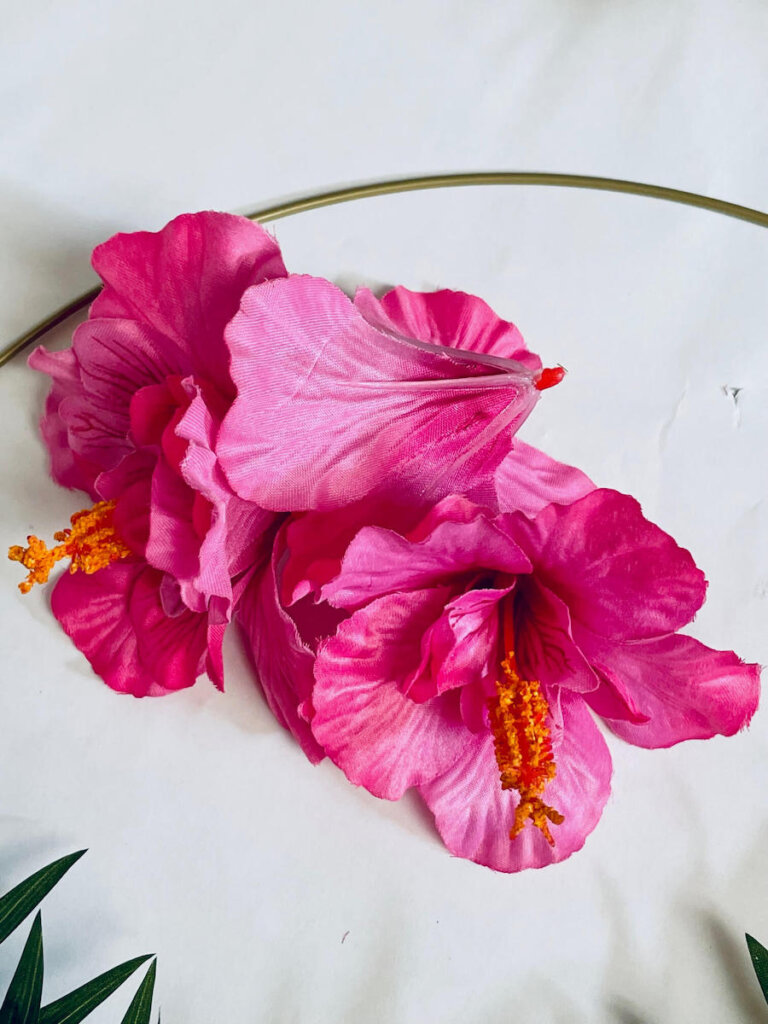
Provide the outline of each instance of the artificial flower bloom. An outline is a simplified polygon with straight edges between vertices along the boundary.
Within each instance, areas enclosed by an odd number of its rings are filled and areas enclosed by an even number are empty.
[[[56,534],[57,545],[50,549],[35,536],[9,554],[30,570],[21,590],[46,579],[55,562],[70,559],[70,571],[60,578],[52,594],[53,614],[111,688],[136,695],[159,694],[189,686],[205,670],[218,687],[223,686],[222,639],[239,586],[267,554],[275,515],[234,495],[218,465],[213,449],[220,423],[235,394],[224,333],[246,290],[286,274],[276,241],[259,226],[229,214],[202,213],[178,217],[157,233],[118,234],[95,250],[92,264],[105,284],[85,323],[76,329],[71,348],[60,352],[34,351],[29,364],[53,378],[41,429],[50,452],[53,478],[63,485],[88,492],[95,505],[73,516],[71,528]]]
[[[358,289],[353,306],[333,285],[311,278],[294,278],[291,287],[307,286],[316,296],[313,313],[289,295],[269,295],[261,288],[227,330],[240,395],[222,428],[216,451],[240,493],[280,508],[330,507],[327,514],[306,517],[295,515],[275,539],[271,563],[251,584],[237,610],[244,640],[266,698],[278,721],[292,733],[313,762],[324,756],[308,725],[314,661],[313,642],[339,618],[322,614],[311,598],[295,604],[337,568],[346,546],[362,525],[378,524],[405,528],[416,523],[432,498],[445,496],[458,481],[475,497],[495,503],[496,483],[515,501],[568,500],[593,486],[585,476],[514,439],[510,436],[539,393],[563,378],[562,368],[543,369],[539,357],[528,350],[517,326],[498,317],[481,298],[449,290],[420,294],[398,286],[377,300],[368,289]],[[261,463],[256,426],[263,397],[260,385],[265,373],[275,374],[277,389],[272,408],[287,418],[268,425],[271,431],[284,430],[285,445],[279,461],[272,456],[267,483],[255,474]],[[309,573],[292,594],[290,615],[278,590],[278,575],[291,541],[290,574]],[[273,354],[286,349],[288,357],[273,368],[246,342],[251,331],[274,335]],[[303,637],[294,619],[308,626]]]
[[[315,655],[319,642],[332,634],[347,613],[319,599],[321,588],[339,573],[345,551],[359,531],[366,526],[381,526],[405,533],[417,525],[429,507],[413,502],[383,501],[371,496],[338,510],[293,514],[281,525],[274,542],[270,563],[250,581],[238,605],[237,616],[245,646],[265,698],[278,721],[293,735],[313,764],[323,759],[324,752],[311,731]],[[551,503],[570,503],[594,489],[594,484],[579,470],[555,460],[515,437],[512,450],[496,471],[491,502],[495,510],[520,510],[532,516]]]
[[[386,799],[398,799],[408,788],[416,787],[432,811],[442,838],[452,853],[508,873],[561,860],[580,848],[598,820],[610,789],[611,759],[592,713],[597,712],[617,735],[643,747],[663,747],[688,739],[732,734],[747,724],[757,705],[759,670],[730,652],[715,651],[677,631],[689,622],[704,599],[706,582],[687,551],[642,515],[636,500],[611,490],[592,489],[572,502],[546,505],[534,514],[490,511],[460,496],[447,496],[407,531],[368,525],[357,532],[339,559],[322,560],[301,546],[317,536],[311,513],[281,528],[282,553],[275,586],[311,669],[311,680],[304,674],[296,717],[310,734],[316,758],[327,753],[353,782]],[[244,620],[259,627],[257,616]]]
[[[561,380],[562,368],[542,369],[540,360],[526,349],[519,332],[476,297],[445,291],[425,295],[398,288],[379,301],[363,289],[353,302],[329,281],[294,275],[248,291],[225,334],[232,355],[231,372],[239,394],[223,421],[215,451],[234,491],[243,498],[275,510],[335,509],[371,496],[408,504],[424,503],[451,492],[490,493],[496,468],[510,450],[512,436],[532,410],[541,390]],[[254,335],[265,341],[253,346]]]

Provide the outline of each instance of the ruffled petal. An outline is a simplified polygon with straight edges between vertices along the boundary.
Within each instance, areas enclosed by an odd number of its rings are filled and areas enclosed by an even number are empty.
[[[718,734],[730,736],[748,724],[758,705],[760,669],[758,665],[745,663],[732,652],[710,649],[692,637],[676,635],[626,644],[610,642],[581,630],[578,634],[579,644],[602,679],[601,688],[586,697],[595,711],[605,718],[615,733],[634,745],[649,748],[668,747],[684,740],[709,738]]]
[[[207,403],[200,388],[187,382],[189,405],[175,429],[175,434],[187,444],[186,452],[180,468],[183,479],[196,496],[196,504],[193,509],[193,521],[199,541],[198,573],[188,582],[190,586],[206,597],[214,595],[229,599],[232,595],[231,579],[264,563],[269,556],[274,524],[279,520],[276,515],[251,502],[245,502],[233,493],[219,465],[213,448],[220,421]],[[209,513],[204,522],[197,522],[195,515],[202,501],[208,503]]]
[[[644,518],[637,500],[612,490],[597,489],[568,506],[550,504],[532,520],[517,514],[501,517],[507,529],[531,558],[536,576],[567,604],[572,618],[595,634],[618,640],[644,639],[673,632],[690,622],[705,598],[706,582],[703,573],[696,566],[691,555],[656,525]]]
[[[374,796],[396,800],[410,787],[427,781],[445,770],[456,760],[467,732],[452,694],[419,705],[402,692],[403,682],[419,663],[421,636],[439,614],[447,598],[445,587],[432,590],[381,597],[340,624],[335,635],[319,647],[315,669],[313,733],[320,744],[353,783],[366,787]]]
[[[295,623],[282,606],[278,594],[277,568],[282,558],[284,544],[282,530],[277,539],[272,561],[249,584],[237,604],[236,617],[244,644],[267,702],[277,721],[293,735],[310,761],[317,764],[325,756],[322,747],[313,736],[310,725],[313,682],[314,654],[304,642]]]
[[[541,451],[515,438],[511,453],[502,461],[495,474],[495,485],[499,511],[505,512],[518,511],[529,517],[536,516],[544,507],[552,503],[568,505],[594,490],[595,486],[589,478],[578,469],[553,459]]]
[[[149,539],[146,548],[146,560],[155,568],[167,573],[180,582],[182,599],[193,611],[204,612],[207,604],[206,598],[193,583],[199,573],[201,565],[200,549],[201,539],[194,527],[193,516],[195,493],[178,475],[162,456],[157,462],[152,478]],[[229,587],[228,575],[225,583]]]
[[[503,872],[542,867],[565,859],[581,848],[598,821],[610,792],[611,761],[607,746],[582,699],[564,693],[561,704],[563,727],[553,744],[558,775],[544,790],[543,800],[566,816],[563,824],[551,826],[555,845],[551,848],[539,830],[529,822],[516,838],[510,839],[518,797],[513,791],[502,791],[491,735],[487,732],[476,735],[469,734],[461,757],[450,770],[418,788],[435,816],[437,828],[447,847],[453,854]]]
[[[193,684],[198,674],[205,646],[205,617],[186,612],[172,619],[164,614],[160,598],[161,575],[142,563],[115,563],[91,575],[80,572],[62,575],[52,592],[52,610],[66,632],[96,671],[113,690],[138,696],[158,696]]]
[[[355,295],[355,305],[372,325],[381,330],[428,342],[496,356],[517,361],[534,371],[540,370],[542,364],[538,356],[528,350],[520,332],[514,324],[500,319],[486,302],[470,294],[445,289],[427,293],[414,292],[398,285],[378,299],[366,288],[359,288]]]
[[[463,490],[478,479],[488,479],[508,451],[510,438],[530,412],[538,397],[532,372],[516,362],[394,337],[372,327],[338,288],[320,279],[298,276],[266,283],[245,293],[239,313],[225,329],[238,396],[222,426],[216,450],[230,483],[240,496],[275,510],[332,508],[354,502],[369,493],[423,501]]]
[[[433,508],[424,523],[417,525],[408,537],[403,537],[393,531],[375,527],[363,528],[350,543],[337,576],[322,588],[322,597],[337,606],[353,608],[383,594],[423,588],[470,572],[479,574],[485,572],[512,575],[531,571],[530,562],[514,541],[497,527],[484,509],[458,496],[450,496]]]
[[[242,294],[249,286],[287,274],[276,241],[261,226],[244,218],[224,213],[203,212],[178,216],[158,232],[119,233],[95,249],[91,263],[106,285],[93,305],[90,316],[134,320],[162,336],[173,353],[172,358],[182,374],[193,372],[214,382],[225,394],[231,391],[223,333],[225,325],[237,312]]]
[[[447,602],[440,618],[427,630],[422,641],[422,653],[419,667],[403,689],[411,699],[422,702],[452,689],[468,687],[479,691],[482,700],[494,692],[498,658],[499,624],[499,604],[510,593],[511,587],[470,590]]]
[[[60,413],[61,402],[69,397],[80,393],[81,386],[76,360],[72,351],[47,352],[41,345],[30,356],[28,362],[33,369],[50,375],[52,383],[45,405],[45,410],[40,422],[41,433],[50,455],[50,469],[53,479],[62,486],[84,490],[95,498],[94,481],[100,470],[99,466],[73,451],[69,443],[67,427]]]

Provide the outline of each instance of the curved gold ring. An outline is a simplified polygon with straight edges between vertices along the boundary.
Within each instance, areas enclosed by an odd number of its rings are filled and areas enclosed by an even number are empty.
[[[428,189],[490,185],[528,185],[586,189],[638,195],[695,207],[739,219],[763,227],[768,227],[768,214],[754,209],[695,193],[655,185],[595,176],[541,172],[466,172],[412,177],[373,182],[315,193],[260,209],[246,215],[250,219],[265,223],[298,213],[359,199]],[[101,287],[96,287],[51,314],[0,351],[0,367],[8,362],[13,356],[38,340],[48,331],[91,303],[99,293]]]

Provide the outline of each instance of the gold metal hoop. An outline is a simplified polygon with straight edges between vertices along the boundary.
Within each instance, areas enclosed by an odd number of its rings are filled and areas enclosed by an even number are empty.
[[[472,186],[507,185],[527,185],[585,189],[637,195],[699,208],[748,222],[763,227],[768,227],[768,214],[754,209],[695,193],[660,186],[603,177],[542,172],[466,172],[412,177],[373,182],[315,193],[260,209],[246,215],[249,219],[264,223],[300,213],[345,202],[379,196],[431,189]],[[101,290],[99,285],[48,316],[0,351],[0,366],[74,314],[92,303]]]

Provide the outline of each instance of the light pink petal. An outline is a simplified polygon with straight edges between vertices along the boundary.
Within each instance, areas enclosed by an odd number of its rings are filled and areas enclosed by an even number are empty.
[[[538,680],[550,691],[559,686],[581,694],[597,690],[599,680],[573,638],[571,619],[567,605],[534,577],[524,579],[517,592],[514,606],[515,652],[518,663],[525,677]]]
[[[90,316],[136,320],[163,337],[174,352],[173,359],[183,373],[193,372],[214,382],[225,393],[231,387],[223,338],[224,327],[237,311],[243,291],[250,286],[286,273],[276,241],[260,226],[244,218],[224,213],[204,212],[178,216],[160,231],[118,234],[94,250],[92,264],[106,286],[93,305]]]
[[[568,605],[572,619],[596,634],[618,640],[642,639],[673,632],[690,621],[704,600],[707,582],[690,555],[662,530],[643,517],[638,501],[612,490],[597,489],[570,505],[549,505],[532,520],[516,514],[501,517],[507,529],[533,561],[535,575]]]
[[[137,696],[155,696],[192,685],[200,671],[199,664],[204,652],[205,620],[187,611],[173,620],[164,615],[160,601],[160,575],[142,563],[128,562],[114,564],[91,575],[80,572],[63,574],[52,592],[52,609],[65,631],[90,662],[94,670],[112,689]]]
[[[743,663],[733,652],[712,650],[690,636],[676,635],[626,644],[610,642],[581,631],[578,642],[603,681],[600,689],[587,697],[594,710],[605,718],[615,733],[634,745],[650,748],[668,747],[683,740],[709,738],[717,734],[732,735],[748,724],[758,705],[760,666]]]
[[[201,539],[194,527],[193,516],[195,493],[161,457],[157,462],[152,478],[149,540],[146,547],[146,558],[150,565],[159,570],[167,573],[180,582],[182,599],[195,612],[204,612],[206,608],[205,596],[200,593],[193,583],[200,569],[200,549]],[[225,582],[229,588],[229,577]]]
[[[28,362],[33,369],[49,374],[52,380],[52,386],[46,400],[44,413],[40,421],[41,433],[49,451],[51,462],[51,474],[54,480],[62,486],[84,490],[95,498],[94,483],[100,467],[73,451],[69,443],[66,424],[60,414],[60,405],[67,397],[79,394],[81,386],[76,360],[71,350],[49,353],[41,345],[30,356]]]
[[[360,288],[356,293],[354,303],[370,323],[382,330],[396,333],[402,336],[515,360],[535,371],[541,370],[541,360],[533,353],[529,352],[518,329],[511,323],[500,319],[482,299],[462,292],[442,290],[427,293],[413,292],[399,285],[377,299],[368,289]]]
[[[398,799],[409,787],[425,782],[446,769],[455,761],[466,731],[453,694],[437,698],[425,704],[417,704],[402,692],[403,683],[419,663],[421,636],[440,613],[448,595],[444,587],[427,591],[382,596],[340,624],[335,635],[319,647],[315,669],[313,733],[320,744],[353,783],[363,786],[373,794],[386,799]]]
[[[213,447],[219,421],[208,406],[200,389],[187,383],[191,399],[190,403],[175,429],[176,435],[186,443],[186,453],[181,464],[181,473],[187,486],[196,496],[192,511],[192,524],[197,537],[198,553],[196,569],[187,580],[188,589],[206,598],[214,595],[231,600],[232,594],[231,579],[267,561],[277,516],[253,503],[244,501],[233,493],[219,466]],[[207,502],[208,512],[204,519],[197,517],[202,501]]]
[[[324,758],[323,749],[313,736],[310,725],[314,654],[303,641],[295,624],[280,603],[275,569],[284,551],[282,535],[278,533],[272,562],[252,579],[237,604],[236,615],[244,645],[254,668],[256,676],[268,704],[278,722],[293,735],[310,761],[316,764]]]
[[[417,526],[412,534],[418,538],[415,542],[392,531],[374,527],[363,528],[351,542],[343,559],[339,574],[322,588],[322,597],[337,606],[353,608],[383,594],[426,587],[467,572],[512,574],[530,571],[530,562],[517,545],[493,523],[485,510],[459,497],[451,496],[438,504],[428,515],[429,533],[425,535],[423,527]]]
[[[515,839],[509,837],[518,800],[516,792],[502,790],[491,737],[488,732],[468,737],[461,759],[446,773],[419,788],[426,802],[434,814],[437,827],[448,849],[454,854],[502,872],[512,872],[562,861],[581,848],[598,821],[610,792],[611,762],[607,746],[581,698],[564,694],[562,700],[563,730],[553,744],[558,774],[544,791],[543,800],[566,816],[562,825],[550,827],[556,844],[551,848],[541,833],[529,822]]]
[[[482,701],[493,692],[499,659],[499,616],[500,602],[510,593],[511,587],[470,590],[448,601],[441,616],[426,632],[422,641],[422,652],[420,665],[404,690],[412,700],[423,702],[449,690],[464,687],[478,689]]]
[[[554,503],[568,505],[594,490],[595,486],[589,478],[579,470],[551,458],[543,452],[515,438],[511,453],[502,461],[495,474],[495,484],[499,510],[503,512],[519,511],[528,516],[533,517],[549,504]]]
[[[322,279],[298,276],[266,283],[246,292],[239,312],[225,330],[238,397],[223,423],[216,450],[230,483],[240,496],[272,509],[332,508],[354,502],[369,493],[422,501],[456,492],[491,475],[508,450],[511,436],[529,414],[538,398],[533,373],[516,362],[394,337],[371,327],[341,291]]]

